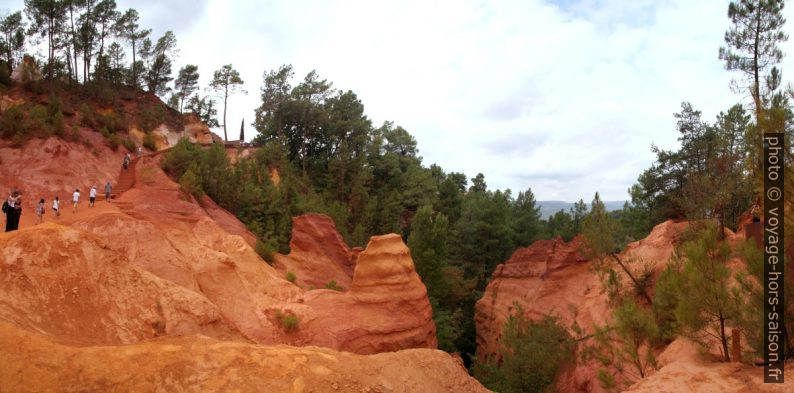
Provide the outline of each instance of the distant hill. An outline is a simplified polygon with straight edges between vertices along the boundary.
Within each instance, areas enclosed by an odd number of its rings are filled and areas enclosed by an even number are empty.
[[[537,201],[537,203],[540,208],[541,218],[546,219],[562,209],[563,210],[567,211],[574,206],[574,202],[556,201]],[[626,201],[604,201],[606,207],[608,211],[619,210],[621,209]],[[588,211],[590,207],[590,202],[587,202]]]

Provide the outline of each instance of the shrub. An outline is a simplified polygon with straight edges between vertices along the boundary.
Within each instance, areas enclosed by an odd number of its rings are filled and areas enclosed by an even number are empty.
[[[554,317],[548,316],[539,321],[531,321],[526,318],[521,307],[517,305],[515,313],[509,316],[504,326],[499,353],[502,359],[501,363],[494,361],[474,364],[475,376],[489,389],[505,393],[514,392],[545,392],[552,388],[558,373],[565,363],[573,358],[574,342],[568,332]]]
[[[121,143],[127,150],[132,152],[133,151],[136,149],[136,145],[133,141],[128,138],[123,138],[125,139],[121,139]]]
[[[163,109],[159,106],[151,106],[146,108],[141,109],[138,113],[138,126],[145,132],[149,132],[159,125],[164,122],[165,116]]]
[[[113,151],[117,151],[118,147],[121,142],[121,138],[120,138],[116,135],[114,134],[109,136],[109,143],[110,147]]]
[[[273,263],[273,255],[277,252],[278,248],[278,244],[271,238],[265,241],[258,239],[255,246],[255,250],[263,259],[269,263]]]
[[[10,86],[14,83],[11,78],[11,71],[9,66],[7,62],[0,60],[0,85],[6,86]]]
[[[295,273],[291,271],[290,271],[286,273],[285,278],[290,282],[294,284],[297,278],[297,277]]]
[[[334,280],[330,280],[325,286],[325,289],[328,289],[338,291],[344,291],[344,288],[343,288],[337,284],[338,283]]]
[[[156,146],[153,138],[151,132],[147,133],[143,140],[142,146],[151,151],[156,151]]]
[[[287,332],[293,332],[298,330],[299,326],[299,320],[297,316],[290,314],[283,314],[280,320],[282,325]]]
[[[202,152],[199,148],[195,146],[186,139],[182,138],[177,143],[165,156],[162,165],[163,169],[173,177],[180,178],[193,162],[202,162],[201,157]]]
[[[80,124],[84,126],[92,129],[96,129],[98,124],[96,117],[96,114],[92,108],[84,103],[80,105],[78,112],[80,119]]]
[[[179,179],[179,183],[183,191],[192,195],[199,199],[203,194],[203,190],[199,179],[192,167],[191,166]]]
[[[18,105],[9,108],[0,114],[0,133],[5,138],[11,138],[19,134],[20,136],[25,133],[23,126],[24,114],[20,106]]]

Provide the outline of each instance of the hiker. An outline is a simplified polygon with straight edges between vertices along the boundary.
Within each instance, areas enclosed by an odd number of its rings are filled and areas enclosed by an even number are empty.
[[[96,185],[92,185],[92,186],[89,192],[89,205],[90,207],[94,207],[95,202],[97,193]]]
[[[142,155],[142,148],[143,147],[139,146],[137,148],[137,157],[141,157]]]
[[[77,209],[78,204],[80,195],[79,189],[76,189],[74,193],[73,194],[73,213],[75,213]]]
[[[43,223],[43,216],[45,212],[45,201],[42,197],[36,207],[35,211],[37,216],[37,224],[39,224]]]
[[[59,207],[59,197],[57,196],[53,199],[52,209],[56,218],[60,216]]]
[[[123,170],[127,170],[130,162],[130,154],[128,153],[127,152],[123,160]]]
[[[106,201],[109,201],[112,189],[112,187],[110,181],[107,181],[107,182],[104,189],[105,193]]]
[[[22,210],[22,195],[17,189],[13,189],[10,195],[3,205],[3,211],[6,215],[6,232],[18,230],[20,217]]]

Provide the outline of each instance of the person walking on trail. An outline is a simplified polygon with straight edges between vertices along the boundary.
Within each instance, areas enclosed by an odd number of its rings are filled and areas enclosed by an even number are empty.
[[[143,147],[139,146],[137,148],[137,157],[141,157],[142,155],[142,148]]]
[[[22,194],[17,189],[13,189],[8,198],[3,205],[3,211],[6,215],[6,232],[18,230],[20,217],[22,210]]]
[[[59,197],[57,196],[53,199],[52,209],[56,218],[60,216],[59,207]]]
[[[123,161],[123,170],[127,170],[130,162],[130,155],[131,154],[127,153],[124,158]]]
[[[45,212],[45,201],[42,197],[36,207],[35,211],[37,216],[37,224],[39,224],[43,223],[43,216]]]
[[[109,201],[112,190],[112,187],[110,181],[107,181],[104,189],[105,193],[106,201]]]
[[[96,185],[93,185],[90,190],[89,193],[89,201],[90,201],[89,205],[90,207],[94,207],[95,202],[97,193]]]
[[[73,194],[72,202],[73,200],[73,213],[75,213],[77,209],[78,204],[80,195],[79,188],[78,190],[77,188]]]

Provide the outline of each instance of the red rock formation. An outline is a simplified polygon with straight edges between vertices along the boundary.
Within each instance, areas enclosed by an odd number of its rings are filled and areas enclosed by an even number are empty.
[[[132,343],[162,335],[176,336],[197,333],[222,339],[243,339],[236,328],[225,320],[217,306],[195,292],[152,274],[130,263],[126,257],[108,248],[104,242],[79,230],[48,223],[16,232],[0,234],[0,275],[3,283],[0,287],[0,319],[12,322],[21,327],[71,342],[94,344],[117,344]]]
[[[306,291],[286,281],[283,274],[264,262],[244,239],[225,230],[229,223],[219,224],[208,215],[207,210],[179,191],[179,187],[160,170],[160,157],[144,157],[135,167],[137,181],[134,187],[110,203],[101,201],[91,210],[84,205],[74,214],[67,208],[57,222],[76,229],[72,234],[83,242],[100,241],[103,248],[129,262],[130,266],[189,293],[214,310],[230,331],[236,331],[241,339],[267,344],[317,345],[354,352],[367,353],[413,347],[435,348],[436,341],[431,312],[424,287],[415,271],[407,249],[398,238],[372,241],[374,249],[360,254],[371,256],[375,265],[400,267],[396,270],[366,269],[357,274],[360,290],[344,293],[328,290]],[[324,220],[313,220],[297,235],[293,245],[311,255],[330,255],[340,261],[349,252],[330,224],[326,227],[314,225]],[[63,307],[57,303],[70,300],[56,297],[48,305],[29,312],[10,303],[5,306],[11,320],[48,320],[48,313]],[[129,329],[119,324],[119,331],[113,332],[113,324],[107,324],[109,332],[85,330],[91,343],[102,343],[114,335],[123,337]],[[278,317],[279,313],[294,314],[299,320],[299,328],[293,332],[286,331]],[[108,273],[108,292],[126,293],[129,289],[113,287],[124,283],[113,278],[120,272]],[[133,307],[117,310],[117,318],[137,321],[135,314],[143,313]],[[56,253],[39,256],[31,249],[22,247],[20,252],[45,264]],[[191,326],[190,315],[181,318],[177,312],[168,326]],[[10,281],[9,288],[25,285],[23,276],[0,277]],[[22,228],[31,227],[32,215],[23,215]],[[131,342],[147,338],[141,335],[125,339]],[[242,225],[227,213],[224,219]],[[340,265],[327,257],[328,261],[341,271]],[[336,251],[329,252],[329,244],[336,244]],[[317,252],[312,247],[323,247],[325,251]],[[39,285],[52,285],[43,280]],[[5,303],[0,295],[0,307]]]
[[[514,303],[519,304],[529,318],[538,318],[550,314],[558,316],[564,326],[570,326],[574,321],[587,331],[591,331],[594,324],[605,324],[610,314],[606,294],[602,293],[600,281],[590,265],[577,251],[583,239],[577,238],[570,243],[565,243],[560,239],[539,241],[526,248],[518,250],[505,264],[497,266],[483,296],[476,304],[475,319],[477,330],[478,357],[491,360],[496,355],[503,326],[507,318],[514,310]],[[656,226],[647,238],[628,245],[620,257],[625,260],[641,260],[656,264],[657,271],[662,268],[672,253],[679,234],[688,224],[669,221]],[[578,364],[566,372],[558,386],[561,391],[601,391],[593,365]]]
[[[27,142],[20,148],[12,147],[8,140],[0,140],[0,196],[6,198],[11,187],[19,187],[23,193],[24,205],[32,208],[41,197],[50,202],[56,195],[60,197],[65,206],[75,188],[79,188],[86,198],[91,185],[96,184],[100,190],[109,179],[115,184],[121,165],[124,152],[122,148],[115,152],[105,145],[104,137],[97,133],[83,130],[78,133],[87,141],[84,145],[64,141],[58,138],[34,139]]]
[[[16,392],[31,391],[132,391],[136,392],[183,391],[215,392],[222,391],[249,392],[418,392],[483,393],[488,392],[451,356],[439,350],[415,349],[365,356],[313,347],[299,348],[280,346],[271,347],[237,342],[224,342],[204,337],[165,338],[133,345],[79,347],[60,344],[45,336],[22,330],[5,322],[0,322],[0,391]]]
[[[349,292],[342,294],[337,293],[327,294],[334,291],[311,291],[306,294],[305,303],[316,311],[317,319],[312,324],[327,324],[324,332],[321,326],[317,326],[315,339],[327,346],[364,354],[383,352],[415,347],[436,348],[437,342],[431,308],[425,287],[415,270],[409,251],[399,235],[373,236],[364,252],[360,253]]]
[[[351,251],[338,232],[332,218],[322,214],[308,214],[292,218],[292,235],[289,255],[275,254],[274,259],[274,266],[283,273],[292,272],[296,274],[296,283],[303,287],[310,288],[323,288],[332,280],[344,289],[349,289],[354,266],[352,259]]]
[[[327,219],[299,218],[292,249],[300,255],[321,258],[348,278],[350,290],[343,292],[323,289],[307,291],[285,280],[284,275],[263,261],[245,238],[244,225],[215,204],[201,206],[160,170],[160,157],[146,157],[135,163],[135,185],[110,203],[101,198],[92,209],[84,201],[74,214],[63,197],[61,218],[45,215],[45,225],[33,226],[33,214],[23,213],[20,231],[0,235],[0,320],[14,325],[11,333],[0,325],[0,390],[56,390],[76,386],[101,388],[107,384],[145,391],[161,383],[176,383],[175,374],[162,371],[180,369],[178,383],[205,386],[210,390],[263,390],[262,385],[279,391],[286,385],[326,392],[326,382],[341,389],[369,387],[393,391],[482,391],[451,356],[432,350],[437,346],[432,313],[424,285],[415,271],[409,251],[398,235],[375,236],[353,265],[353,255]],[[14,177],[23,190],[58,186],[98,165],[83,148],[64,141],[62,154],[51,154],[50,166],[37,177]],[[27,154],[41,158],[39,150],[4,153],[2,168],[26,168]],[[330,349],[265,348],[250,343],[322,346]],[[369,354],[419,347],[428,349],[364,357],[332,350]],[[287,330],[282,315],[294,315],[299,322],[294,330]],[[40,347],[19,347],[11,343],[45,341]],[[220,340],[189,338],[174,340],[174,336],[198,335]],[[207,369],[207,356],[220,361]],[[58,346],[54,342],[76,344],[82,348]],[[272,374],[264,364],[278,364]],[[299,371],[280,373],[288,365]],[[355,265],[352,279],[344,273]],[[251,367],[239,363],[242,358],[248,359]],[[33,139],[28,146],[42,142]]]
[[[660,369],[653,374],[625,390],[627,392],[645,393],[672,392],[732,393],[757,392],[781,393],[794,391],[794,382],[789,377],[785,384],[763,384],[762,369],[745,364],[733,362],[729,363],[716,362],[701,354],[702,351],[696,345],[684,338],[678,338],[665,349],[658,357]],[[787,376],[794,373],[794,365],[787,365],[784,370]]]

